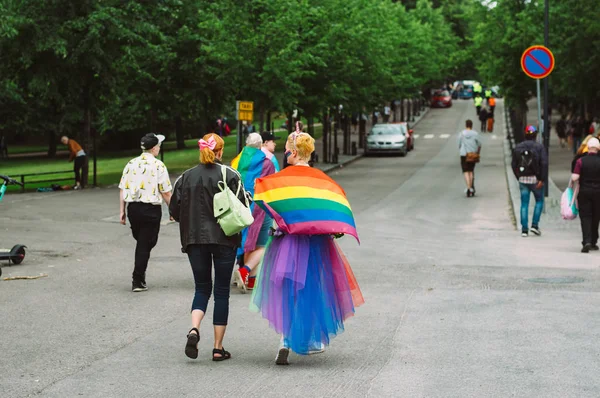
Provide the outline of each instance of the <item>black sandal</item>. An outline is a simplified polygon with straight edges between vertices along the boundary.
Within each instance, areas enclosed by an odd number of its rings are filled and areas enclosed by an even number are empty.
[[[199,330],[196,328],[192,328],[187,336],[187,341],[185,349],[185,353],[189,358],[194,359],[198,359],[198,348],[197,346],[199,342],[200,338]],[[195,330],[195,334],[191,333]]]
[[[212,360],[215,361],[223,361],[231,358],[231,354],[223,348],[221,349],[215,349],[217,348],[213,349],[213,356]],[[219,357],[215,357],[215,353],[216,354],[222,355]]]

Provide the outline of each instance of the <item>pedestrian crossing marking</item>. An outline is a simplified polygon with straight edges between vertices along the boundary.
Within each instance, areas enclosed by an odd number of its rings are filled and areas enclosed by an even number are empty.
[[[495,134],[491,136],[492,141],[493,140],[496,140],[497,138],[497,137]]]
[[[446,139],[450,137],[450,134],[441,134],[440,137],[442,139]]]
[[[418,138],[421,136],[418,134],[414,134],[414,138]]]
[[[430,139],[434,138],[434,134],[427,134],[423,137],[426,139]]]

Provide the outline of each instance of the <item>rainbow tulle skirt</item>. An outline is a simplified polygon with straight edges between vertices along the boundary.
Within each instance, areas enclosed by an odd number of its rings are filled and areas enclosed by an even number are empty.
[[[287,346],[298,354],[308,354],[310,350],[323,344],[327,346],[332,338],[344,330],[344,321],[354,314],[356,307],[365,302],[352,270],[343,254],[331,235],[280,235],[272,237],[267,247],[257,278],[251,301],[251,310],[259,312],[267,319],[276,332],[282,335]]]

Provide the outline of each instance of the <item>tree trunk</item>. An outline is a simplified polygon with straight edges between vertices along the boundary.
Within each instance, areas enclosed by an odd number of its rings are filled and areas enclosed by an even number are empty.
[[[271,111],[269,110],[267,110],[266,115],[266,130],[270,132],[274,132],[273,131],[271,124]]]
[[[48,157],[53,159],[56,155],[57,149],[57,140],[56,133],[53,131],[48,131],[47,135],[48,141]]]
[[[400,103],[401,112],[401,116],[400,121],[402,122],[406,121],[405,118],[405,102],[404,98],[401,98]]]
[[[177,140],[177,149],[184,149],[185,147],[185,140],[184,133],[182,117],[179,115],[175,118],[176,142]]]
[[[314,129],[314,118],[311,116],[307,116],[308,134],[314,137],[315,134]]]
[[[324,163],[329,163],[328,151],[329,149],[328,141],[329,133],[329,122],[327,114],[327,112],[324,112],[322,119],[323,133],[322,137],[323,143],[323,149],[322,158]]]
[[[83,108],[84,116],[82,136],[80,138],[80,143],[84,150],[88,153],[90,148],[91,138],[91,125],[92,121],[91,108],[91,90],[89,86],[84,88],[84,94],[83,102],[84,106]]]
[[[264,127],[265,117],[264,106],[261,104],[259,107],[258,111],[259,121],[259,132],[261,132],[265,131]]]

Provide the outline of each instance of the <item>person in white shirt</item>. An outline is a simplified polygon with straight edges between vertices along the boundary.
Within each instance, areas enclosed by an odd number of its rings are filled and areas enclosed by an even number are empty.
[[[120,190],[120,223],[125,226],[127,217],[131,226],[133,237],[137,241],[135,253],[135,264],[132,279],[132,292],[147,291],[146,278],[146,271],[151,251],[157,243],[162,213],[161,207],[163,199],[169,206],[172,188],[167,169],[163,162],[156,158],[160,151],[164,136],[150,133],[141,138],[142,154],[128,162],[124,169],[119,186]]]

